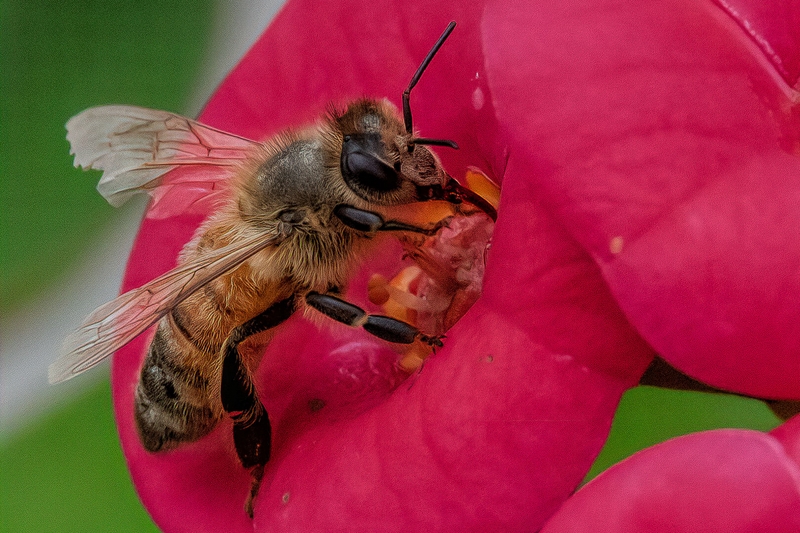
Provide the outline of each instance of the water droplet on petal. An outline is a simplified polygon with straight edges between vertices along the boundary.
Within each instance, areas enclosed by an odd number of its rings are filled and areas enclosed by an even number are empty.
[[[485,103],[485,97],[483,91],[480,87],[476,87],[472,95],[472,105],[476,111],[482,109]]]

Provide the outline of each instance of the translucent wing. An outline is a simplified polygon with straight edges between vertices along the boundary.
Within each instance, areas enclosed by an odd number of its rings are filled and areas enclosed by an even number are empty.
[[[157,322],[178,304],[211,280],[233,269],[261,250],[279,243],[280,237],[262,234],[244,238],[224,247],[211,251],[168,272],[141,287],[134,289],[99,307],[86,318],[80,327],[66,338],[62,347],[62,355],[49,367],[49,382],[55,383],[67,380],[93,367]]]
[[[66,124],[67,134],[76,167],[103,170],[103,175],[96,188],[113,206],[119,206],[135,193],[144,190],[152,193],[162,182],[162,177],[179,166],[199,166],[196,172],[182,174],[180,181],[202,189],[219,190],[214,184],[227,178],[234,167],[248,156],[250,149],[259,143],[205,125],[173,113],[131,106],[110,105],[91,108],[71,118]]]

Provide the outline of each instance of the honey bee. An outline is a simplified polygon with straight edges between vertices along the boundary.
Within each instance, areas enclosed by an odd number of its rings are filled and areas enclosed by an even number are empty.
[[[350,272],[380,231],[433,236],[447,221],[420,226],[383,217],[377,209],[442,199],[457,207],[465,202],[495,218],[494,207],[449,176],[428,145],[457,147],[452,141],[416,137],[413,128],[409,94],[456,24],[452,21],[426,57],[403,94],[403,115],[389,101],[366,98],[349,103],[342,111],[332,111],[308,128],[286,132],[261,143],[226,133],[171,113],[127,106],[107,106],[89,109],[70,119],[66,126],[76,166],[104,171],[98,190],[114,205],[138,191],[157,192],[166,174],[179,167],[216,166],[230,196],[203,224],[181,253],[176,268],[96,309],[65,342],[64,353],[50,368],[50,382],[64,381],[92,367],[150,327],[158,324],[145,358],[135,395],[135,417],[141,444],[150,452],[167,450],[207,435],[224,416],[232,417],[234,448],[243,467],[252,471],[253,484],[245,509],[250,515],[264,467],[270,457],[271,429],[269,418],[251,379],[276,328],[298,310],[311,308],[339,322],[359,328],[391,343],[442,345],[440,335],[430,335],[399,319],[371,314],[341,298]]]

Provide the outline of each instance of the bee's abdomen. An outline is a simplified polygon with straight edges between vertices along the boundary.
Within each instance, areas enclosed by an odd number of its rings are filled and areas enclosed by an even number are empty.
[[[187,346],[185,337],[167,317],[160,322],[143,365],[135,397],[135,419],[143,447],[152,452],[172,448],[183,442],[193,441],[208,433],[216,424],[219,418],[219,410],[213,407],[206,378],[186,363],[186,350],[197,350],[197,347]]]

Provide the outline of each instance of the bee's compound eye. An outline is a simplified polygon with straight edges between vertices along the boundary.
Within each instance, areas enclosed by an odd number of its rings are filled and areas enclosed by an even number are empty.
[[[394,190],[400,186],[400,177],[396,169],[382,160],[378,154],[383,154],[383,148],[379,138],[366,137],[351,137],[351,141],[343,145],[341,156],[341,172],[349,186],[356,191],[367,191],[384,192]]]
[[[347,155],[342,161],[343,173],[349,182],[354,182],[363,188],[379,191],[387,191],[397,188],[399,180],[398,176],[394,169],[371,155],[359,152],[355,152]]]

